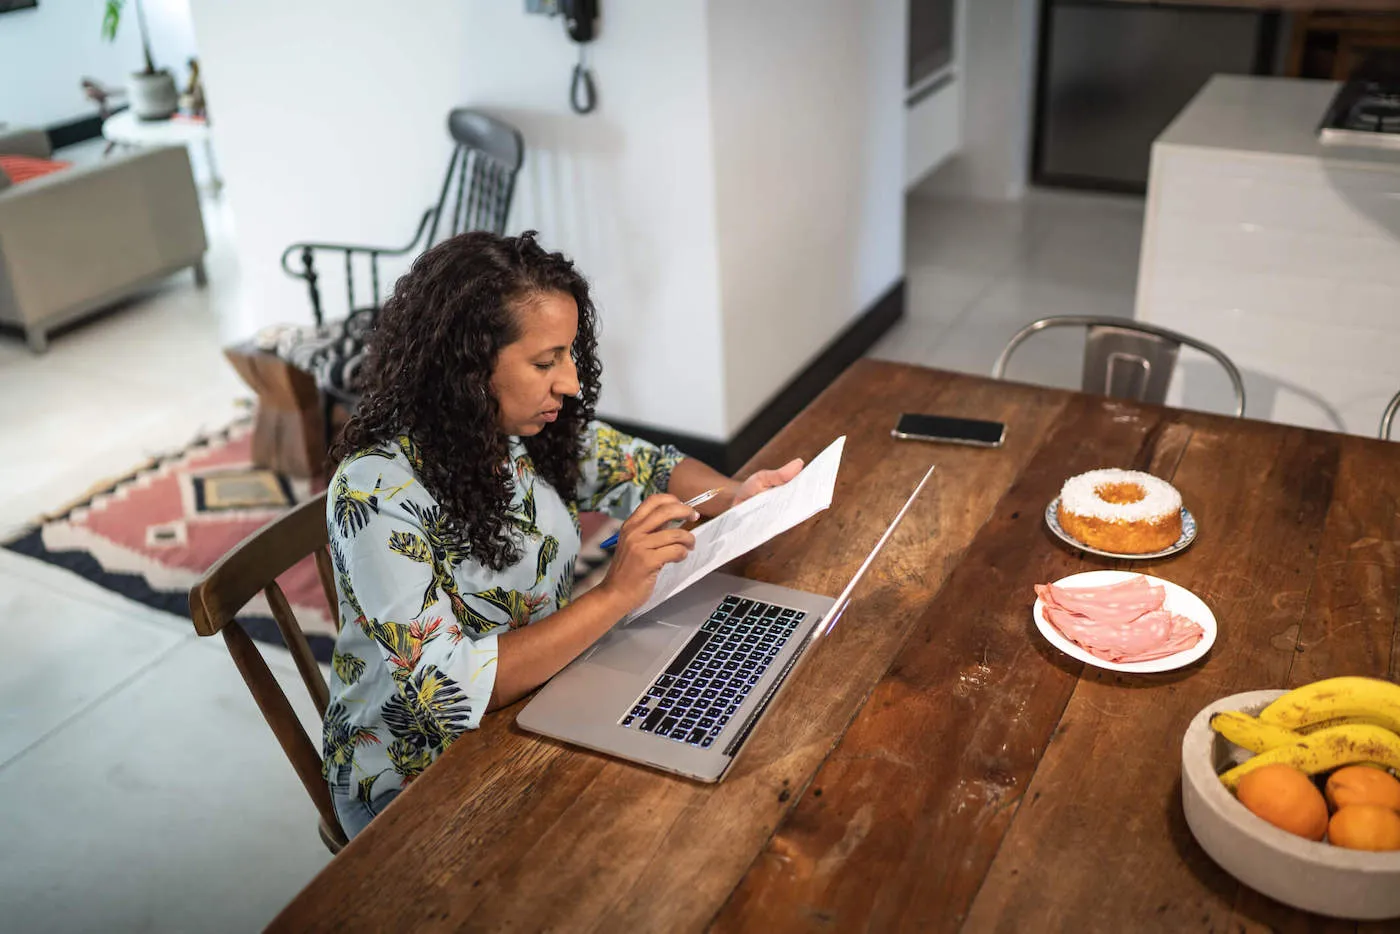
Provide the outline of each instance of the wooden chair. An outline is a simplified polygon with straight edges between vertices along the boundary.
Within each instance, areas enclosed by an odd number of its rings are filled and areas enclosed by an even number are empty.
[[[333,854],[347,843],[322,774],[322,759],[259,650],[234,616],[260,591],[264,594],[317,712],[324,716],[329,697],[327,684],[301,629],[276,578],[308,555],[314,555],[325,595],[338,626],[337,599],[329,550],[324,492],[253,533],[210,568],[190,590],[190,612],[196,632],[202,636],[223,635],[227,647],[263,715],[320,815],[319,830],[322,840]]]
[[[1051,328],[1068,327],[1085,329],[1085,353],[1081,382],[1083,392],[1157,404],[1163,404],[1181,345],[1191,347],[1215,359],[1231,381],[1236,401],[1235,417],[1243,416],[1245,408],[1245,389],[1239,371],[1224,353],[1212,346],[1183,334],[1131,319],[1093,316],[1060,316],[1039,319],[1026,326],[1013,336],[994,363],[992,378],[1002,379],[1013,352],[1028,338],[1037,333]]]

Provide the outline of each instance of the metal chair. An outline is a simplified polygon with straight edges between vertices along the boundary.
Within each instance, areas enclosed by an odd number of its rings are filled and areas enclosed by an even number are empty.
[[[326,522],[326,493],[320,493],[252,534],[212,566],[190,590],[190,615],[199,636],[222,634],[231,655],[263,715],[319,813],[319,836],[333,855],[347,843],[323,775],[321,756],[254,642],[234,616],[260,591],[266,596],[274,618],[318,713],[324,717],[329,700],[328,686],[301,629],[276,579],[309,554],[315,557],[321,583],[338,626],[339,617]]]
[[[1379,431],[1379,439],[1391,441],[1392,426],[1397,414],[1400,410],[1400,393],[1396,393],[1389,402],[1382,416]]]
[[[1232,383],[1236,399],[1235,417],[1243,416],[1245,408],[1245,389],[1238,369],[1219,349],[1183,334],[1129,319],[1091,316],[1061,316],[1040,319],[1029,324],[1012,337],[995,362],[992,372],[993,378],[1002,379],[1009,359],[1018,346],[1035,333],[1056,327],[1082,327],[1086,329],[1085,355],[1081,383],[1083,391],[1156,404],[1164,402],[1180,347],[1184,345],[1209,355],[1221,365]]]
[[[476,110],[457,108],[448,114],[447,129],[455,145],[440,191],[438,203],[424,212],[411,241],[401,248],[313,242],[292,243],[281,256],[281,266],[288,275],[306,282],[316,325],[323,325],[323,313],[315,260],[318,253],[337,253],[343,258],[347,288],[347,314],[357,309],[354,282],[354,257],[367,257],[371,281],[372,309],[382,305],[379,258],[407,255],[425,250],[441,240],[465,232],[482,230],[503,234],[525,150],[523,136],[513,126]],[[294,255],[300,258],[301,270],[293,269],[288,263]]]

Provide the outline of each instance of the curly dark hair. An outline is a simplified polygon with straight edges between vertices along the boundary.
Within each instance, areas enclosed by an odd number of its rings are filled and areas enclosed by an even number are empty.
[[[479,232],[456,235],[423,253],[399,281],[378,317],[367,349],[361,403],[330,452],[331,463],[407,434],[422,456],[417,475],[442,508],[447,530],[474,560],[499,571],[519,560],[523,540],[507,519],[511,493],[508,442],[499,425],[499,406],[489,384],[499,351],[521,336],[515,309],[535,296],[556,291],[573,296],[578,308],[578,333],[572,349],[581,392],[565,399],[558,419],[523,442],[538,474],[568,500],[577,486],[583,434],[598,399],[601,370],[596,348],[596,316],[586,280],[563,254],[543,249],[532,230],[514,238]]]

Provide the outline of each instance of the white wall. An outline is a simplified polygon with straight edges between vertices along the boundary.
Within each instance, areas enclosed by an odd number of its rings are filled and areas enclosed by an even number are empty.
[[[452,147],[444,129],[447,111],[462,104],[481,107],[518,125],[527,139],[527,163],[518,184],[511,229],[538,228],[545,243],[570,253],[590,278],[603,317],[604,414],[719,438],[723,432],[718,308],[705,71],[703,0],[612,0],[591,54],[600,100],[598,111],[584,118],[570,112],[566,94],[576,52],[558,19],[524,15],[523,4],[496,0],[420,0],[410,18],[376,0],[243,0],[239,4],[195,0],[194,11],[215,122],[216,143],[238,232],[246,300],[237,318],[226,323],[227,336],[246,335],[267,324],[310,320],[304,289],[276,266],[282,248],[299,239],[376,243],[407,242],[420,211],[433,202]],[[340,273],[331,269],[325,279],[328,311],[337,307]]]
[[[716,159],[718,235],[724,334],[725,429],[732,435],[855,318],[903,275],[904,97],[907,16],[904,0],[851,3],[846,0],[709,0],[711,106]]]
[[[451,148],[442,125],[450,107],[469,103],[514,122],[526,137],[528,153],[509,227],[540,229],[543,241],[572,255],[590,279],[602,314],[603,415],[723,441],[902,274],[904,2],[882,0],[869,11],[851,2],[783,0],[747,8],[736,0],[608,0],[590,56],[600,95],[597,112],[579,117],[568,108],[568,84],[576,53],[559,20],[527,15],[517,0],[419,0],[410,18],[375,0],[193,1],[220,159],[238,234],[246,304],[225,326],[227,337],[246,335],[267,324],[310,320],[303,287],[276,266],[282,248],[303,239],[380,243],[406,242],[419,212],[432,202]],[[328,309],[334,309],[340,272],[325,270]]]
[[[568,108],[568,85],[576,52],[559,19],[523,15],[523,3],[469,0],[464,98],[519,125],[530,149],[519,190],[513,226],[538,228],[546,241],[569,252],[590,278],[602,321],[604,392],[599,410],[610,416],[718,439],[725,437],[714,179],[707,72],[705,0],[607,0],[598,39],[588,49],[600,99],[597,111],[581,118]]]
[[[411,17],[372,0],[239,0],[194,0],[192,8],[209,102],[215,146],[237,230],[243,301],[237,315],[222,323],[226,338],[247,336],[266,324],[311,321],[304,286],[279,271],[281,250],[294,241],[312,240],[389,245],[407,244],[421,212],[433,202],[452,148],[445,131],[445,114],[463,98],[463,61],[467,48],[459,3],[454,0],[419,0]],[[344,314],[342,277],[339,269],[323,268],[328,313]]]
[[[129,3],[115,42],[109,43],[100,37],[105,0],[42,0],[37,8],[0,15],[0,121],[14,125],[50,126],[95,114],[96,108],[84,98],[79,85],[82,77],[91,77],[107,85],[124,86],[128,74],[144,67],[134,7]],[[169,68],[182,86],[187,74],[186,62],[195,50],[187,0],[143,0],[157,66]]]
[[[971,0],[958,9],[963,18],[959,67],[963,98],[962,150],[919,188],[923,191],[959,197],[1012,201],[1025,193],[1028,180],[1032,129],[1038,19],[1037,0]]]
[[[142,0],[153,57],[157,68],[167,68],[175,77],[179,88],[182,92],[188,79],[188,60],[198,55],[189,0]],[[124,13],[119,36],[130,30],[131,34],[123,37],[123,41],[136,41],[136,25],[132,0],[128,0],[127,9]]]

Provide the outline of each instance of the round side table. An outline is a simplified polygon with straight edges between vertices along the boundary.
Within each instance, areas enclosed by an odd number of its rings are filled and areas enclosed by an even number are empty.
[[[213,152],[211,131],[207,122],[177,116],[167,120],[145,121],[137,119],[130,109],[120,112],[107,119],[102,126],[102,136],[110,142],[132,146],[155,145],[188,145],[197,143],[203,145],[209,169],[209,188],[211,194],[218,194],[222,187],[222,181],[218,173]]]

